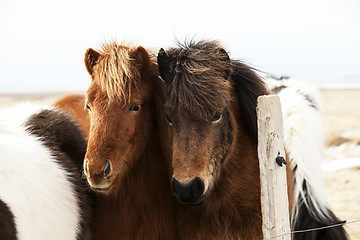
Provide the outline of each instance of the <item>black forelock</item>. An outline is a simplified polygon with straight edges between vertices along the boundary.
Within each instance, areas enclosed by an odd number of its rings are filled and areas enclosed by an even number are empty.
[[[226,52],[221,47],[217,41],[201,41],[196,43],[191,41],[183,44],[179,43],[177,48],[172,48],[167,51],[167,56],[169,60],[168,65],[168,79],[164,79],[168,90],[168,98],[171,106],[185,112],[194,114],[204,118],[208,118],[217,111],[221,110],[230,100],[230,85],[227,79],[230,69],[230,61]]]

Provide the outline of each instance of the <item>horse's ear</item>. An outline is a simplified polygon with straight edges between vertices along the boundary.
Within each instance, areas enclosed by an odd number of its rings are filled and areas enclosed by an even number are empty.
[[[100,56],[100,53],[90,48],[86,51],[85,55],[85,59],[84,60],[86,68],[90,75],[94,74],[93,73],[93,69],[97,62]]]
[[[169,58],[167,54],[163,48],[161,48],[158,53],[157,60],[160,74],[161,78],[165,81],[166,85],[169,81]]]
[[[222,48],[218,48],[216,51],[216,52],[219,56],[220,59],[224,62],[225,66],[225,79],[228,79],[230,75],[230,69],[231,67],[230,58],[227,52]]]
[[[146,69],[149,65],[150,64],[150,60],[148,52],[141,46],[140,46],[136,49],[135,54],[137,56],[135,56],[137,64],[139,65],[142,70]]]

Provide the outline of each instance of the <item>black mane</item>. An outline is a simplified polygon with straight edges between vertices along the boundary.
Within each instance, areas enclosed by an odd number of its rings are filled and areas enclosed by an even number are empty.
[[[257,99],[259,96],[268,94],[268,91],[264,83],[260,77],[256,73],[254,69],[243,63],[239,61],[233,60],[231,62],[231,80],[234,87],[236,91],[238,103],[240,104],[241,112],[241,116],[244,123],[250,134],[257,140],[258,133],[257,126],[257,115],[256,111],[257,103]]]

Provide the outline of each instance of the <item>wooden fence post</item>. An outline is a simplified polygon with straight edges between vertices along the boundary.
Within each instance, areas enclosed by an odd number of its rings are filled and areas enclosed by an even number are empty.
[[[257,111],[258,125],[258,152],[260,172],[261,196],[261,200],[263,224],[262,227],[264,239],[267,239],[291,232],[290,231],[288,200],[286,173],[286,165],[279,166],[276,161],[277,156],[281,156],[285,158],[283,136],[283,124],[280,100],[278,96],[273,96],[260,96],[258,99]],[[292,238],[289,234],[275,239],[282,239],[289,240]]]

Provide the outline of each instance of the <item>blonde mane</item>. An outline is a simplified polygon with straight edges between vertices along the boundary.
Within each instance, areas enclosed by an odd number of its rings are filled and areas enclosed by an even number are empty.
[[[99,52],[101,56],[94,68],[93,80],[101,87],[102,91],[106,93],[111,100],[123,101],[125,105],[130,100],[132,87],[136,87],[141,78],[140,70],[141,64],[139,64],[137,57],[135,53],[137,48],[130,43],[123,43],[119,44],[115,42],[111,42],[102,44],[102,48]]]

